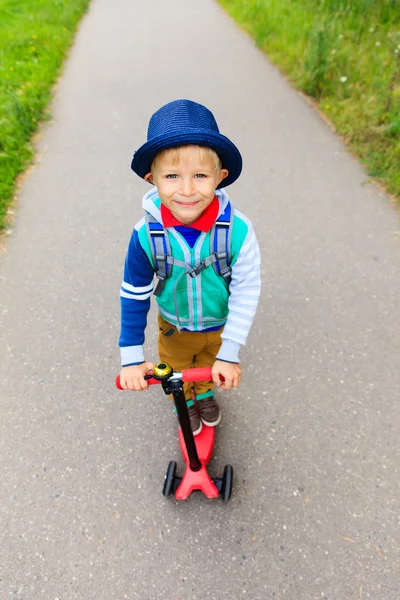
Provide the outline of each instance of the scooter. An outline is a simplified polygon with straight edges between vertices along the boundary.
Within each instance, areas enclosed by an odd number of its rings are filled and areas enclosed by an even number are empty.
[[[225,465],[222,478],[211,478],[206,468],[211,459],[214,443],[214,427],[210,427],[203,424],[202,430],[198,435],[193,436],[185,397],[183,391],[183,382],[212,381],[211,368],[195,368],[184,370],[180,372],[174,372],[171,366],[165,363],[159,363],[145,377],[149,384],[161,384],[166,395],[172,394],[174,400],[179,421],[179,440],[181,450],[186,466],[183,478],[176,475],[177,462],[170,461],[167,469],[162,492],[165,497],[175,494],[176,500],[186,500],[193,491],[201,490],[207,498],[214,498],[221,496],[224,502],[228,502],[232,494],[233,469],[231,465]],[[122,390],[118,375],[116,381],[116,386]]]

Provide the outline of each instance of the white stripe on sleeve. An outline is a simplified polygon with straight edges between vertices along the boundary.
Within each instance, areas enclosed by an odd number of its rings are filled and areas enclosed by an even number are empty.
[[[154,290],[153,289],[153,283],[150,284],[146,286],[136,287],[124,281],[122,283],[122,288],[128,292],[137,293],[137,294],[146,292]]]
[[[142,301],[147,299],[152,295],[152,291],[146,294],[131,294],[127,292],[126,292],[121,289],[120,294],[121,297],[133,300],[137,300]]]

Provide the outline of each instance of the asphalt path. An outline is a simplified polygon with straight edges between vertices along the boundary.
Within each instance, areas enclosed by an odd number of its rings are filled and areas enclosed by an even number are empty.
[[[400,450],[400,319],[400,216],[389,199],[373,183],[332,132],[213,0],[94,0],[81,26],[55,95],[52,121],[45,126],[39,141],[38,161],[24,182],[11,235],[0,258],[0,377],[1,381],[0,420],[0,600],[192,600],[246,598],[253,600],[398,600],[400,596]],[[136,395],[115,391],[113,379],[119,368],[119,289],[125,252],[132,227],[141,215],[141,196],[150,188],[129,170],[132,151],[144,142],[149,116],[164,103],[183,96],[207,104],[215,114],[222,132],[236,142],[244,158],[243,176],[228,190],[236,206],[254,222],[262,253],[263,295],[249,341],[241,356],[244,374],[240,389],[220,394],[223,415],[209,471],[218,476],[228,461],[235,468],[234,493],[228,505],[194,494],[185,504],[161,497],[162,482],[168,462],[175,457],[182,468],[172,407],[159,389]],[[155,308],[147,332],[147,358],[156,358]]]

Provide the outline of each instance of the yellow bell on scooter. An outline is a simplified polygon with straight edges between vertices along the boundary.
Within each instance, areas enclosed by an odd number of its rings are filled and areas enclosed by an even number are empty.
[[[156,365],[155,365],[153,369],[154,376],[157,377],[162,378],[167,376],[171,374],[173,370],[171,366],[166,363],[160,363]]]

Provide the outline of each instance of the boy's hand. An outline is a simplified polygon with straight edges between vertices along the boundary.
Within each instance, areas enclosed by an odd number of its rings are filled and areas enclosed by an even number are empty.
[[[212,373],[213,381],[219,388],[228,390],[232,388],[237,388],[240,382],[241,376],[241,368],[240,364],[227,362],[216,360],[212,368]],[[220,374],[224,377],[225,381],[220,381]]]
[[[144,379],[144,375],[150,370],[154,369],[154,363],[149,362],[145,362],[139,365],[135,365],[127,366],[122,368],[120,374],[120,384],[124,390],[139,391],[147,390],[149,386],[148,382]]]

